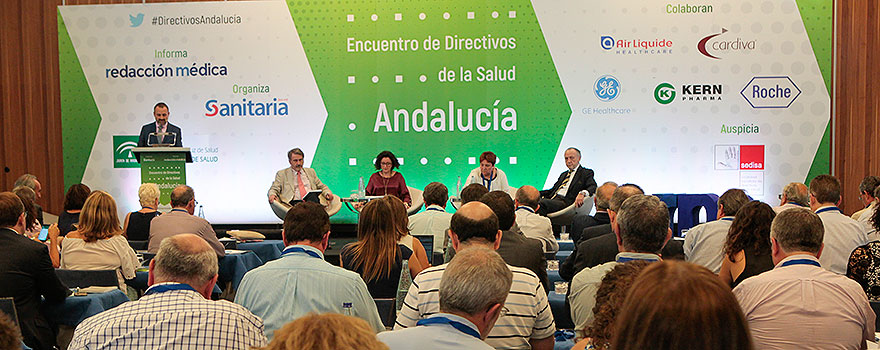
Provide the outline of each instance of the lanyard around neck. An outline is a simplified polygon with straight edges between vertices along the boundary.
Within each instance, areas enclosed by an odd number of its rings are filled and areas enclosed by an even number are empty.
[[[178,290],[188,290],[192,291],[197,292],[194,288],[187,284],[178,283],[176,284],[171,284],[157,285],[149,288],[144,295],[145,296],[153,294],[165,293],[166,292]]]
[[[286,255],[290,253],[297,253],[295,252],[305,253],[310,256],[316,258],[322,259],[322,257],[317,253],[316,252],[299,247],[288,247],[283,250],[282,255]]]
[[[829,211],[836,211],[840,212],[840,210],[839,208],[835,206],[830,206],[832,207],[828,207],[822,208],[820,209],[815,212],[817,214]]]
[[[526,206],[520,206],[516,208],[518,209],[516,210],[524,209],[522,210],[526,210],[532,213],[535,213],[535,210],[530,207]]]
[[[447,324],[451,326],[457,330],[463,333],[474,337],[478,339],[482,339],[478,331],[461,322],[451,320],[445,317],[438,316],[425,319],[421,320],[417,322],[418,326],[426,325],[439,324]]]
[[[808,259],[793,259],[795,260],[790,260],[783,263],[782,263],[781,267],[789,266],[794,265],[812,265],[817,267],[821,267],[820,263],[814,260]]]

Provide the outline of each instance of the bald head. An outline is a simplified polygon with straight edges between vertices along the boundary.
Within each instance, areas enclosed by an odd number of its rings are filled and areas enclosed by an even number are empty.
[[[174,236],[163,239],[158,252],[151,263],[154,268],[154,283],[171,282],[177,282],[186,283],[196,287],[202,286],[213,279],[217,275],[218,267],[218,262],[216,254],[210,245],[202,238],[193,234],[179,234]]]
[[[184,208],[188,206],[190,202],[194,200],[194,193],[193,189],[189,186],[185,185],[178,185],[172,192],[170,196],[171,204],[172,208]]]
[[[450,230],[457,235],[460,243],[464,243],[472,239],[484,240],[488,243],[494,243],[499,229],[499,223],[497,217],[490,207],[481,202],[475,201],[463,205],[452,217],[450,224]]]
[[[615,212],[618,212],[623,202],[630,197],[635,195],[639,195],[644,194],[643,190],[638,186],[634,184],[625,184],[618,187],[614,190],[609,203],[609,209]]]
[[[519,188],[516,192],[516,200],[519,205],[524,205],[532,208],[533,209],[537,209],[540,197],[540,193],[535,187],[526,185]]]
[[[609,209],[610,205],[610,201],[614,191],[618,188],[618,184],[612,181],[608,181],[601,185],[597,190],[595,199],[597,211],[605,211]]]

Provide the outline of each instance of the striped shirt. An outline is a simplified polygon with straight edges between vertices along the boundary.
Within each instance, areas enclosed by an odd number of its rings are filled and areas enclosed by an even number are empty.
[[[543,339],[553,336],[556,329],[547,296],[537,276],[528,269],[508,265],[513,274],[513,282],[504,306],[510,311],[498,319],[485,341],[495,349],[530,349],[529,339]],[[447,264],[425,269],[414,279],[398,315],[394,328],[396,330],[415,326],[418,321],[440,312],[439,307],[439,286]]]
[[[68,349],[110,350],[110,349],[248,349],[267,345],[267,340],[263,330],[263,321],[239,305],[226,301],[212,301],[206,299],[195,290],[175,290],[147,295],[136,301],[127,302],[117,307],[88,318],[77,327]]]

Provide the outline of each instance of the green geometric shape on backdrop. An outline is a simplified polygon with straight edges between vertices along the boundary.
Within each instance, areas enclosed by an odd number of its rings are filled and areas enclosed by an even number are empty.
[[[833,71],[832,61],[833,53],[833,21],[834,0],[796,0],[798,7],[807,33],[827,90],[833,101],[831,79]],[[804,183],[808,184],[811,179],[818,175],[830,173],[831,151],[831,124],[829,120]]]
[[[287,3],[324,102],[328,115],[312,166],[324,178],[340,180],[330,185],[337,194],[345,197],[358,187],[358,177],[363,176],[365,180],[374,172],[373,159],[381,150],[390,150],[405,162],[400,169],[409,186],[421,189],[431,181],[443,182],[454,194],[459,175],[463,180],[477,164],[469,164],[469,159],[484,151],[494,151],[499,157],[497,166],[505,171],[512,186],[543,184],[572,112],[570,108],[531,3],[526,0],[504,1],[399,1],[383,0],[355,2],[335,1],[291,1]],[[384,102],[391,121],[396,109],[405,109],[411,116],[427,102],[427,121],[431,123],[435,109],[443,110],[446,118],[445,131],[414,132],[411,124],[409,132],[404,132],[404,121],[400,119],[397,132],[374,131],[380,102]],[[499,130],[479,131],[449,131],[449,101],[466,117],[470,108],[476,115],[480,108],[489,109],[493,123],[497,109]],[[348,37],[360,40],[387,39],[417,39],[417,51],[393,52],[347,52]],[[516,49],[468,50],[445,50],[447,35],[463,38],[515,38]],[[478,82],[476,69],[480,66],[488,68],[515,69],[515,81]],[[445,67],[456,72],[456,80],[460,79],[460,66],[472,71],[473,82],[438,82],[438,72]],[[501,124],[507,106],[516,110],[516,131],[504,131]],[[440,39],[441,50],[424,51],[424,40],[429,36]],[[357,216],[344,209],[332,219],[336,222],[356,222]],[[356,158],[356,165],[349,165],[349,158]],[[474,13],[474,19],[467,18],[469,11]],[[347,15],[353,15],[355,19],[349,23]],[[402,77],[403,82],[395,82],[398,75]]]

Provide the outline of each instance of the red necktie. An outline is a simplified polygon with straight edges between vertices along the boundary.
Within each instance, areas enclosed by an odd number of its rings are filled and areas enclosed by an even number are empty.
[[[302,179],[301,176],[301,171],[297,172],[297,177],[299,193],[300,196],[299,199],[303,199],[307,192]]]

